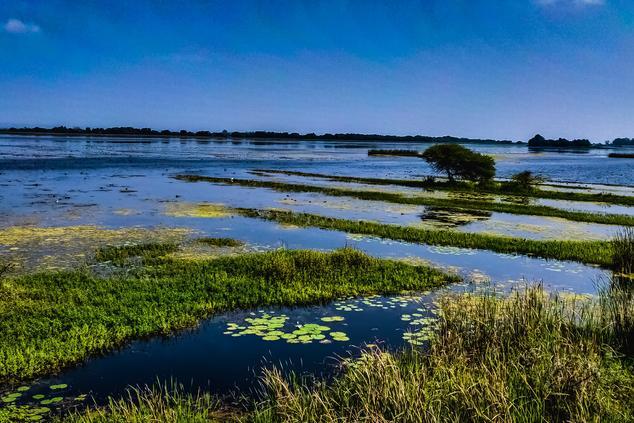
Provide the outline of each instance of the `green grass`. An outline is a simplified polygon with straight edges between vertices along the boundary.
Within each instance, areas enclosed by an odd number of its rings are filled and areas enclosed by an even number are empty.
[[[425,229],[366,221],[342,219],[304,213],[278,210],[237,209],[235,210],[246,217],[259,218],[292,225],[342,231],[357,234],[377,236],[383,238],[424,244],[488,250],[503,253],[522,254],[549,259],[569,260],[609,267],[613,265],[613,244],[609,241],[573,241],[551,240],[535,240],[466,232],[429,230]]]
[[[628,275],[634,274],[634,228],[624,228],[616,234],[612,242],[613,257],[614,269],[619,272]]]
[[[623,226],[634,226],[634,216],[611,214],[604,214],[564,210],[546,206],[460,199],[452,198],[411,197],[396,193],[390,193],[377,191],[357,190],[310,185],[258,180],[210,177],[195,175],[178,175],[174,178],[189,182],[205,182],[252,187],[268,188],[284,192],[306,192],[319,193],[332,196],[350,197],[365,200],[383,201],[393,203],[438,207],[448,210],[480,210],[513,214],[558,217],[573,221],[618,225]]]
[[[343,360],[340,375],[329,381],[306,376],[284,375],[276,367],[263,372],[260,397],[251,400],[242,411],[223,412],[221,405],[206,394],[189,395],[160,388],[133,390],[130,397],[111,401],[107,407],[68,417],[66,423],[137,422],[189,422],[231,421],[244,423],[295,422],[536,422],[598,421],[615,422],[634,422],[634,351],[625,347],[621,341],[634,338],[634,296],[629,292],[612,288],[605,290],[597,300],[545,294],[541,285],[513,293],[507,300],[490,294],[446,296],[440,302],[437,321],[432,325],[430,344],[425,347],[388,352],[376,348],[366,349],[358,360]],[[619,321],[631,322],[625,331]]]
[[[550,190],[542,190],[537,187],[533,191],[513,190],[512,186],[503,182],[493,182],[487,185],[483,185],[467,182],[455,182],[441,181],[430,178],[419,180],[372,178],[332,175],[293,171],[260,169],[259,172],[282,174],[292,176],[300,176],[327,179],[333,181],[359,183],[375,185],[389,185],[415,187],[425,189],[472,193],[477,192],[490,194],[509,195],[515,195],[519,197],[524,197],[588,202],[600,202],[609,204],[634,205],[634,196],[624,196],[606,193],[586,193]],[[571,187],[561,186],[565,188]]]
[[[230,238],[220,238],[206,237],[204,238],[199,238],[195,239],[195,241],[203,244],[212,246],[217,247],[237,247],[245,245],[242,241]]]
[[[138,388],[130,388],[127,397],[110,400],[107,406],[100,408],[90,408],[82,413],[72,413],[61,421],[68,423],[142,423],[151,422],[188,423],[223,422],[232,417],[232,412],[224,411],[222,404],[214,397],[208,393],[202,392],[193,395],[183,393],[183,387],[175,384],[169,386],[160,384],[154,387]]]
[[[111,262],[117,265],[124,265],[131,259],[137,257],[145,261],[159,257],[178,250],[178,245],[170,242],[162,242],[160,243],[150,243],[129,245],[117,246],[108,246],[97,249],[95,256],[95,260],[99,262]]]
[[[195,325],[199,320],[221,311],[253,308],[266,305],[296,305],[320,303],[344,296],[378,293],[395,293],[405,290],[422,290],[442,285],[459,279],[434,269],[374,258],[352,249],[342,249],[331,253],[279,250],[273,252],[245,254],[194,262],[154,257],[150,265],[130,269],[127,273],[104,278],[97,277],[85,270],[43,273],[5,278],[0,283],[0,382],[14,381],[43,375],[80,361],[93,354],[109,350],[128,340],[154,334],[168,334],[177,329]],[[118,253],[103,256],[118,259],[120,250],[110,250]]]
[[[569,301],[556,297],[549,297],[538,286],[516,294],[505,300],[491,296],[446,298],[441,304],[442,311],[429,350],[410,350],[394,353],[370,351],[347,367],[342,374],[331,383],[315,380],[283,377],[278,370],[267,371],[263,379],[267,395],[254,412],[244,416],[241,420],[251,422],[340,422],[344,421],[401,422],[536,422],[597,421],[620,422],[634,421],[634,370],[631,358],[614,340],[621,336],[634,337],[634,331],[624,334],[613,331],[615,318],[609,294],[599,304]],[[634,317],[634,302],[630,294],[628,304],[617,306],[632,321]]]

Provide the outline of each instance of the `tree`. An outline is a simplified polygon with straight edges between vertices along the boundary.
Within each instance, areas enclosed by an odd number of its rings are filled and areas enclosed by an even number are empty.
[[[452,182],[457,178],[475,181],[482,183],[489,181],[495,176],[495,162],[492,157],[476,152],[457,144],[438,144],[428,148],[423,152],[422,158],[430,164],[434,170],[447,174],[448,179]]]
[[[524,192],[530,192],[534,190],[535,185],[542,183],[544,179],[541,177],[528,170],[526,170],[515,174],[511,176],[511,180],[503,184],[503,187],[509,189],[507,190],[512,190]]]

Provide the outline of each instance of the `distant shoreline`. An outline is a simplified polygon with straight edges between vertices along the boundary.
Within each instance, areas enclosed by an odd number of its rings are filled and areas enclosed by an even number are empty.
[[[168,139],[172,138],[181,139],[213,140],[226,141],[250,140],[273,141],[289,141],[293,142],[310,141],[370,142],[382,142],[420,144],[445,143],[454,143],[474,145],[526,146],[532,151],[581,152],[596,149],[606,150],[626,148],[633,148],[634,145],[624,144],[599,144],[591,143],[587,145],[531,145],[533,142],[489,139],[468,138],[451,136],[393,135],[351,133],[322,134],[308,133],[304,134],[283,132],[261,131],[242,132],[236,131],[231,132],[189,131],[184,130],[176,131],[165,130],[159,131],[149,128],[116,127],[108,128],[68,128],[64,127],[46,128],[35,127],[31,128],[15,128],[0,128],[0,135],[101,138],[111,137],[148,140],[136,142],[153,142],[150,140]]]
[[[185,139],[189,138],[200,139],[233,140],[242,140],[246,139],[265,140],[314,141],[336,141],[355,142],[378,141],[412,143],[437,143],[441,142],[450,143],[481,144],[512,145],[526,145],[526,142],[520,141],[486,139],[466,138],[450,136],[441,136],[437,137],[418,135],[407,135],[403,136],[395,135],[365,134],[350,133],[324,134],[319,135],[312,133],[305,134],[293,133],[260,131],[248,132],[168,131],[157,131],[146,128],[141,129],[131,128],[134,132],[125,131],[117,132],[115,127],[104,130],[95,130],[71,129],[67,131],[38,128],[5,128],[0,130],[0,134],[23,136],[55,136],[100,138],[107,137],[138,138],[158,139],[175,138]]]

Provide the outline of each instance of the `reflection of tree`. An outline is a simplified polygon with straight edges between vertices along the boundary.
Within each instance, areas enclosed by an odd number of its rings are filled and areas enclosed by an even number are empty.
[[[473,210],[467,210],[433,207],[428,207],[420,216],[421,220],[427,223],[435,223],[441,226],[451,228],[463,226],[473,222],[486,220],[491,218],[492,212]]]

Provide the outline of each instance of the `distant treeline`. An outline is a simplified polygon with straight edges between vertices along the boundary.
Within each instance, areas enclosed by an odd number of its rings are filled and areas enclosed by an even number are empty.
[[[371,149],[367,151],[369,156],[396,156],[415,157],[419,157],[423,154],[415,150],[398,150],[390,149],[392,150],[376,149]]]
[[[622,147],[621,146],[625,147],[630,146],[634,146],[634,138],[615,138],[611,143],[612,146]]]
[[[634,154],[618,153],[610,153],[608,156],[608,157],[613,158],[630,158],[634,159]]]
[[[595,146],[588,140],[586,139],[579,139],[569,140],[564,138],[560,138],[556,140],[552,139],[547,139],[539,134],[537,134],[527,142],[529,147],[537,147],[544,148],[542,147],[553,148],[590,148]]]
[[[433,143],[498,144],[524,144],[520,141],[516,142],[508,140],[478,139],[447,136],[437,137],[417,135],[407,136],[351,133],[340,133],[334,134],[328,133],[319,135],[314,133],[301,134],[297,133],[265,131],[240,132],[236,131],[232,132],[226,131],[217,132],[205,131],[193,131],[181,130],[177,131],[167,130],[157,130],[149,128],[120,127],[102,128],[71,128],[63,126],[50,128],[32,127],[0,129],[0,133],[11,134],[36,134],[102,136],[128,136],[151,137],[189,137],[212,138],[267,139],[312,140],[370,141],[385,141],[404,142]]]

